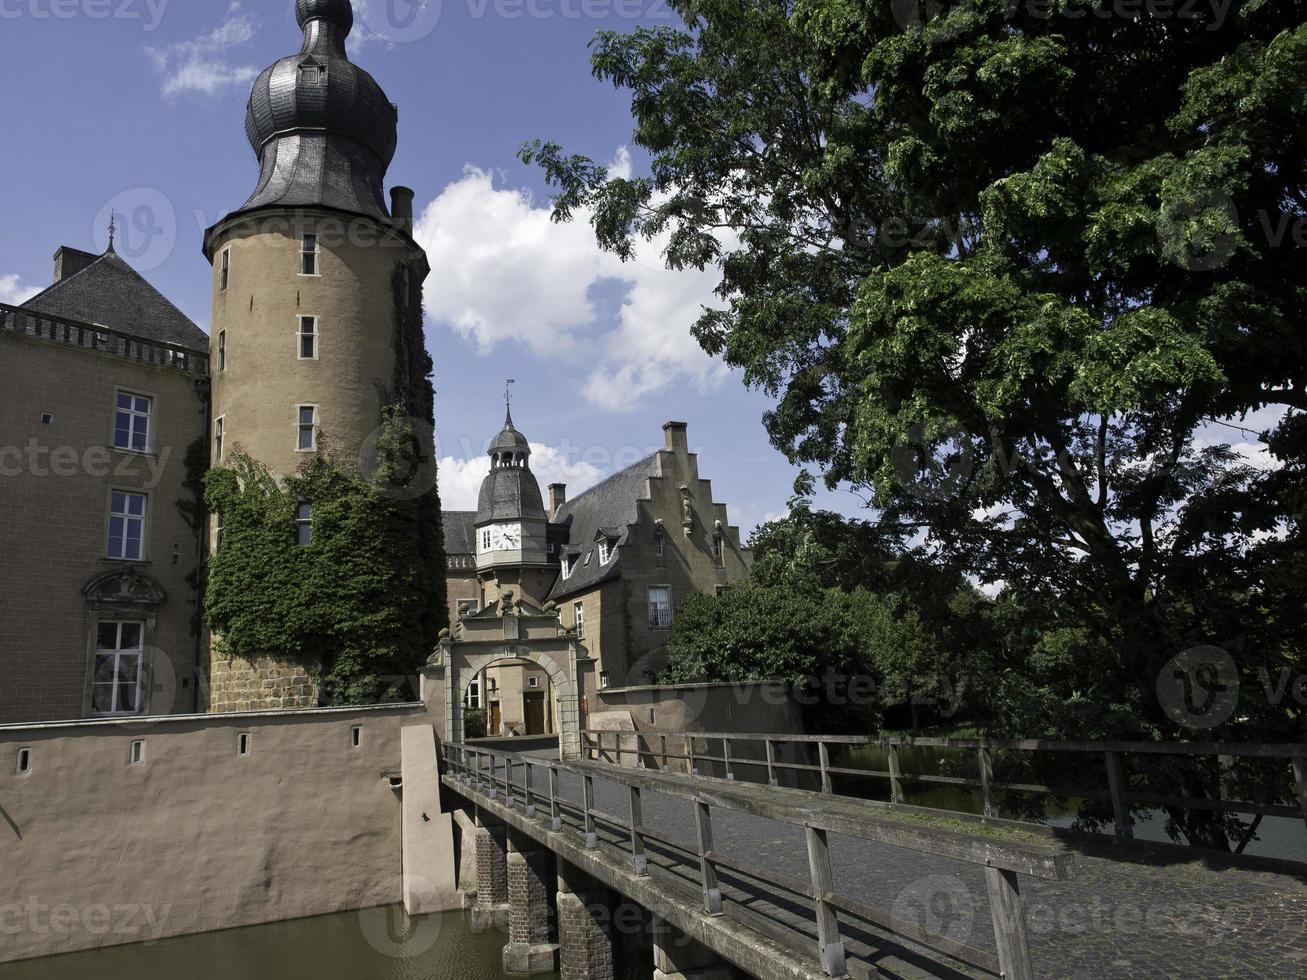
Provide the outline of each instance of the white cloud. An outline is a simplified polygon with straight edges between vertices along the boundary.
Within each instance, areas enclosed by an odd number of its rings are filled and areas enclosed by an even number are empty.
[[[146,50],[162,80],[162,93],[170,98],[189,92],[213,95],[227,88],[249,85],[259,73],[256,67],[232,63],[231,49],[246,44],[255,37],[256,23],[252,15],[244,11],[240,2],[233,2],[228,9],[226,19],[216,28],[189,40],[161,46],[149,46]]]
[[[19,276],[14,274],[0,276],[0,303],[17,306],[25,302],[42,290],[38,288],[21,285]]]
[[[705,387],[720,383],[730,371],[703,352],[689,332],[704,306],[718,305],[712,291],[718,280],[716,270],[669,272],[660,259],[665,240],[640,244],[635,261],[625,263],[597,247],[587,213],[578,212],[570,223],[554,223],[549,206],[538,206],[528,190],[496,187],[492,173],[469,166],[461,179],[447,186],[421,215],[414,234],[429,254],[433,271],[426,287],[426,310],[433,320],[450,325],[485,353],[504,343],[522,343],[539,357],[568,358],[588,369],[577,384],[587,401],[607,410],[632,410],[641,399],[684,379]],[[615,283],[626,291],[615,323],[600,323],[592,291],[604,283]],[[630,175],[631,161],[624,148],[610,166],[613,174]]]
[[[569,495],[573,496],[595,485],[608,474],[591,463],[573,459],[558,449],[538,443],[531,443],[531,470],[543,491],[551,483],[567,484]],[[471,459],[461,459],[451,456],[441,458],[439,462],[438,478],[442,507],[448,510],[476,510],[480,487],[489,470],[489,456],[481,455]]]

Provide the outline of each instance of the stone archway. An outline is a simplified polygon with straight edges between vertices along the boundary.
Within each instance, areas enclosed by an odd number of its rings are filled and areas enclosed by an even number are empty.
[[[445,723],[443,737],[445,741],[461,742],[464,734],[464,698],[471,683],[485,668],[506,660],[521,660],[533,663],[545,670],[549,677],[558,703],[558,729],[560,757],[564,759],[579,759],[581,755],[580,712],[580,682],[575,644],[564,641],[525,643],[502,642],[493,644],[454,641],[448,644],[445,659]]]

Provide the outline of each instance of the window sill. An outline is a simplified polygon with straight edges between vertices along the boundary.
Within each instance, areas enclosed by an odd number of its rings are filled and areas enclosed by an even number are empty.
[[[153,563],[147,559],[135,559],[117,558],[106,556],[101,556],[99,561],[117,566],[121,565],[149,566]]]
[[[110,452],[119,453],[128,456],[132,456],[151,459],[158,458],[158,454],[152,450],[137,450],[109,445],[107,448]]]

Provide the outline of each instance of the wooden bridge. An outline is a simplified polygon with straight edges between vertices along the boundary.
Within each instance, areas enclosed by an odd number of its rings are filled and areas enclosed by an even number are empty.
[[[696,734],[689,740],[586,732],[586,761],[567,762],[459,743],[443,745],[442,783],[461,806],[465,880],[475,864],[474,923],[508,926],[505,971],[526,974],[561,968],[564,980],[607,980],[614,975],[615,901],[643,909],[652,939],[655,977],[978,977],[1189,975],[1183,965],[1192,960],[1194,975],[1289,976],[1307,960],[1307,884],[1286,870],[1244,871],[1198,861],[1213,878],[1240,876],[1228,894],[1252,907],[1275,900],[1260,924],[1274,939],[1242,951],[1235,942],[1241,918],[1130,930],[1130,902],[1144,910],[1151,894],[1174,888],[1173,901],[1194,903],[1212,883],[1195,878],[1192,854],[1163,864],[1073,847],[1040,826],[842,797],[830,791],[839,769],[814,739],[815,759],[785,755],[767,736]],[[1117,932],[1047,927],[1040,915],[1066,909],[1068,900],[1105,903]],[[753,759],[738,745],[752,739],[762,751]],[[668,771],[680,760],[688,772]]]

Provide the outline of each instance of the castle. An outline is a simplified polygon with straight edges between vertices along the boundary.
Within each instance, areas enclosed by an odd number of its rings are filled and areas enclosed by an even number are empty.
[[[325,448],[356,459],[376,434],[386,408],[397,403],[428,417],[430,360],[421,340],[421,287],[430,267],[413,234],[413,190],[383,187],[397,144],[397,112],[373,77],[350,61],[344,45],[354,23],[350,0],[295,0],[303,47],[259,75],[247,105],[246,133],[261,167],[251,198],[204,233],[203,251],[212,265],[212,325],[208,336],[113,251],[96,256],[65,245],[55,253],[54,284],[20,307],[0,306],[0,556],[0,584],[8,613],[0,627],[0,723],[315,706],[324,698],[309,664],[271,657],[225,657],[199,617],[202,572],[222,537],[221,514],[204,516],[197,483],[207,467],[224,465],[237,450],[282,476],[292,475]],[[547,504],[530,466],[531,446],[509,416],[488,449],[490,464],[476,511],[442,513],[451,639],[472,642],[478,623],[501,614],[506,604],[546,620],[587,650],[585,692],[648,681],[658,667],[677,602],[687,594],[723,590],[746,576],[750,557],[698,469],[683,423],[667,423],[664,448],[569,500],[564,486],[550,486]],[[510,661],[484,671],[465,694],[467,708],[482,709],[491,734],[547,732],[555,725],[549,678],[527,662]],[[314,514],[307,502],[297,516],[312,547]]]

